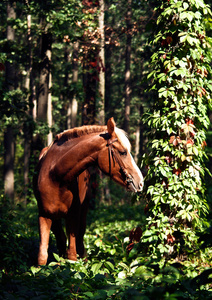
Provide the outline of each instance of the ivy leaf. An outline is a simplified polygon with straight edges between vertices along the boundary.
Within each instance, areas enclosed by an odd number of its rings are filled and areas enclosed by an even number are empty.
[[[192,124],[184,124],[181,126],[181,130],[183,130],[185,134],[192,133],[194,135],[195,135],[195,131],[194,130],[195,126]]]
[[[192,147],[193,152],[197,157],[199,154],[198,148],[195,146]]]
[[[186,39],[191,46],[196,45],[194,46],[198,47],[200,42],[199,39],[195,38],[191,37],[193,36],[187,35],[187,38]]]
[[[189,6],[189,4],[187,2],[183,2],[183,6],[184,10],[187,10]]]
[[[193,16],[194,17],[192,12],[187,12],[183,11],[185,12],[180,13],[180,19],[182,20],[187,19],[191,22],[193,20]]]

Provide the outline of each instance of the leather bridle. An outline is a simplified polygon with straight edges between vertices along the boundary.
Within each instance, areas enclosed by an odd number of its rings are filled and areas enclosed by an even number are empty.
[[[120,173],[121,173],[125,183],[127,186],[131,184],[134,186],[133,179],[132,177],[127,171],[122,160],[121,159],[119,154],[118,156],[116,152],[114,149],[113,143],[119,140],[116,138],[112,140],[110,139],[107,140],[107,144],[109,157],[109,174],[111,178],[112,176],[112,160],[115,167],[115,162],[117,162],[120,168]]]

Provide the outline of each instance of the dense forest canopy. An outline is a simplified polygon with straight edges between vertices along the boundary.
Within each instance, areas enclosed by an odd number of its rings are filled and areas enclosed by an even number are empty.
[[[211,299],[211,174],[212,168],[211,107],[212,79],[211,75],[212,47],[211,30],[212,26],[211,1],[195,0],[157,0],[145,1],[129,0],[125,1],[93,0],[8,1],[3,0],[0,5],[0,124],[2,129],[0,135],[1,206],[3,212],[1,220],[3,230],[1,251],[5,254],[1,275],[6,287],[5,296],[13,294],[18,297],[32,297],[24,292],[32,286],[31,293],[35,296],[45,295],[45,289],[54,274],[57,285],[55,300],[63,294],[65,299],[75,298],[96,299],[128,299],[133,295],[138,299]],[[130,208],[131,196],[107,180],[96,170],[91,172],[92,199],[90,204],[91,208],[107,204],[107,209],[101,207],[101,213],[93,211],[90,216],[86,241],[88,245],[88,259],[74,266],[54,254],[56,262],[46,268],[27,267],[35,263],[35,251],[26,255],[25,244],[33,248],[38,235],[35,231],[35,200],[32,189],[32,177],[42,148],[48,146],[57,134],[67,129],[83,125],[104,124],[113,116],[118,126],[126,131],[132,144],[132,152],[145,177],[144,192],[132,197],[134,206]],[[26,224],[26,228],[16,220],[21,216]],[[16,259],[10,241],[18,249]],[[40,283],[40,273],[47,279],[46,283]],[[16,284],[11,287],[11,280]],[[40,285],[36,291],[38,281]]]
[[[119,126],[125,129],[130,136],[137,156],[143,149],[141,123],[140,119],[144,109],[148,104],[148,98],[145,92],[145,82],[150,54],[147,38],[152,30],[145,29],[149,21],[154,18],[154,1],[143,2],[133,1],[119,1],[115,3],[104,1],[68,1],[68,3],[61,1],[2,1],[1,6],[1,70],[0,87],[2,92],[1,111],[1,122],[3,130],[13,137],[13,144],[6,146],[14,149],[15,169],[15,184],[19,181],[19,173],[24,171],[23,177],[26,185],[30,165],[32,154],[37,157],[40,150],[51,142],[54,135],[68,128],[85,124],[105,124],[108,118],[113,116]],[[10,161],[10,166],[4,168],[12,168],[14,162]],[[1,170],[5,162],[1,159]],[[5,152],[2,146],[2,154]],[[2,142],[5,137],[1,136]],[[24,156],[24,167],[22,162]]]

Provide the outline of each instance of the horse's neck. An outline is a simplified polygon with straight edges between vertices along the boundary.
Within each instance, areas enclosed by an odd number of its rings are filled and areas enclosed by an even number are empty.
[[[57,177],[61,177],[65,180],[70,181],[77,176],[83,171],[96,162],[98,155],[98,153],[102,147],[104,143],[102,138],[98,135],[91,135],[86,137],[76,138],[78,139],[70,142],[70,148],[66,144],[66,150],[68,148],[62,156],[57,162],[54,168],[54,172]]]

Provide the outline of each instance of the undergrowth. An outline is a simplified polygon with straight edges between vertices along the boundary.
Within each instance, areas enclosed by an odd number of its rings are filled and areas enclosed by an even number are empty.
[[[89,212],[87,229],[85,237],[85,241],[87,252],[87,257],[74,263],[68,260],[63,259],[58,256],[53,235],[50,242],[50,258],[47,266],[38,267],[36,263],[38,248],[37,208],[35,204],[30,204],[25,211],[21,208],[10,211],[8,207],[1,213],[1,239],[0,243],[1,259],[1,271],[0,298],[5,299],[103,299],[211,299],[212,295],[211,261],[211,253],[210,248],[198,250],[184,261],[158,260],[146,255],[147,251],[140,241],[140,237],[132,234],[132,228],[139,228],[142,235],[142,226],[145,222],[144,208],[140,204],[133,205],[101,206]]]

